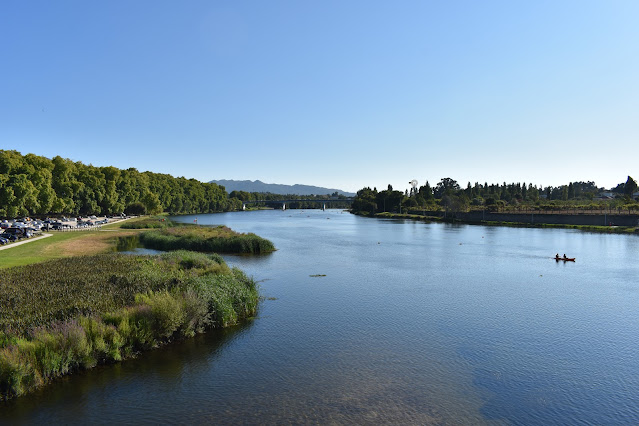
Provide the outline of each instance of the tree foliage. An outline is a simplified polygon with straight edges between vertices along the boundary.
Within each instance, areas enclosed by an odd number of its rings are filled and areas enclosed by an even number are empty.
[[[0,150],[0,217],[14,218],[20,216],[29,216],[55,214],[85,215],[94,214],[114,214],[126,211],[144,211],[150,213],[168,212],[173,213],[205,213],[238,209],[238,200],[230,199],[224,188],[216,184],[151,172],[140,172],[134,168],[123,170],[112,167],[96,167],[56,156],[52,159],[32,154],[23,155],[16,151]]]
[[[567,185],[541,187],[528,183],[520,183],[484,184],[468,182],[463,190],[455,179],[448,177],[441,179],[433,189],[428,182],[416,190],[411,189],[410,196],[399,191],[394,191],[390,185],[387,190],[378,192],[376,189],[364,188],[358,192],[351,209],[357,213],[367,213],[396,212],[400,203],[403,208],[420,209],[441,209],[454,212],[468,210],[469,206],[481,207],[496,210],[506,206],[539,205],[546,200],[552,208],[556,208],[557,202],[567,205],[573,205],[577,203],[593,205],[592,201],[604,190],[591,181],[586,182],[580,181],[571,182]],[[618,194],[617,198],[629,200],[639,190],[639,186],[635,180],[629,176],[626,183],[620,183],[612,191]]]
[[[638,189],[638,187],[637,183],[632,177],[628,176],[627,180],[624,186],[624,194],[628,197],[632,198],[634,193],[636,193]]]

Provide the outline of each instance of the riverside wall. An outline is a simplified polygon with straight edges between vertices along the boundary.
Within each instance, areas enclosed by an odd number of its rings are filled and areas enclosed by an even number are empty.
[[[428,216],[451,218],[466,222],[479,222],[483,221],[506,222],[512,222],[526,224],[550,224],[573,225],[616,226],[639,226],[639,215],[629,214],[565,214],[523,213],[505,213],[481,211],[465,212],[455,212],[427,211],[423,212]]]

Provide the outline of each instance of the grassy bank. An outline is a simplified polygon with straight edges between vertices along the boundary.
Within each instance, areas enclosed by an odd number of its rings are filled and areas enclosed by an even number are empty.
[[[49,260],[57,259],[75,256],[112,252],[115,248],[119,237],[136,235],[141,231],[124,229],[121,226],[143,220],[146,218],[133,218],[127,220],[104,225],[100,228],[72,232],[48,231],[53,236],[42,239],[37,239],[26,244],[0,251],[0,269],[43,262]]]
[[[123,229],[162,229],[164,228],[178,226],[179,224],[171,220],[165,215],[154,215],[156,216],[142,217],[137,219],[133,221],[128,221],[122,224],[121,227]]]
[[[43,262],[49,260],[74,256],[89,255],[113,251],[119,235],[120,236],[134,235],[139,232],[115,229],[111,230],[104,230],[69,232],[51,232],[51,237],[40,239],[18,246],[0,252],[0,269]]]
[[[591,232],[623,234],[635,234],[639,233],[639,227],[609,226],[583,225],[559,224],[553,224],[535,223],[535,224],[515,222],[493,221],[466,221],[454,218],[446,218],[430,216],[426,216],[411,214],[404,214],[384,212],[371,215],[364,215],[371,217],[391,219],[407,219],[428,222],[461,223],[470,224],[475,224],[489,226],[504,226],[515,227],[538,228],[576,229]]]
[[[0,361],[0,399],[6,399],[24,394],[46,384],[56,377],[103,363],[115,362],[179,338],[191,336],[208,328],[229,326],[255,314],[259,298],[256,283],[237,269],[230,269],[219,256],[180,251],[156,256],[129,256],[114,254],[78,257],[48,261],[40,264],[6,269],[0,276]]]
[[[238,233],[224,226],[206,227],[188,224],[190,225],[179,226],[144,232],[140,236],[140,242],[145,247],[164,251],[180,249],[207,252],[242,254],[261,254],[271,252],[275,250],[273,243],[252,233],[246,234]]]
[[[53,236],[41,240],[37,240],[6,250],[0,251],[0,269],[37,263],[62,258],[113,252],[123,238],[135,237],[146,231],[160,231],[171,228],[185,228],[180,231],[170,231],[157,237],[149,236],[148,247],[163,250],[185,249],[210,252],[259,254],[273,251],[274,247],[271,242],[253,234],[241,234],[224,227],[206,227],[189,224],[174,223],[164,215],[156,216],[135,218],[120,222],[104,225],[101,229],[70,232],[50,232]],[[170,238],[162,238],[165,234]]]

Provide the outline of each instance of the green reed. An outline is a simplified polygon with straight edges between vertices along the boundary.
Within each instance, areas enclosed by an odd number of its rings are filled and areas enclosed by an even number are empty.
[[[4,308],[0,313],[0,399],[8,399],[31,391],[60,376],[99,364],[119,361],[174,340],[192,336],[209,328],[231,326],[255,314],[259,298],[257,284],[237,268],[230,269],[220,256],[182,251],[176,251],[157,256],[132,256],[112,254],[56,260],[32,266],[6,269],[0,279],[0,302]]]
[[[260,254],[272,252],[275,248],[272,242],[256,235],[251,233],[246,234],[238,233],[224,226],[212,227],[191,226],[175,227],[144,232],[140,236],[140,243],[145,247],[164,251],[181,249],[205,252],[242,254]]]

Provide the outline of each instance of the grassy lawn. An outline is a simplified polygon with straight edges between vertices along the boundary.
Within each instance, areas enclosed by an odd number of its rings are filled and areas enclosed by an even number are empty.
[[[131,221],[141,220],[141,218],[134,218],[124,222],[120,222],[103,226],[100,230],[92,230],[68,232],[50,231],[51,237],[39,239],[25,244],[0,251],[0,269],[42,262],[48,260],[81,255],[91,255],[114,250],[118,236],[135,235],[139,230],[125,230],[120,228],[122,224]]]

